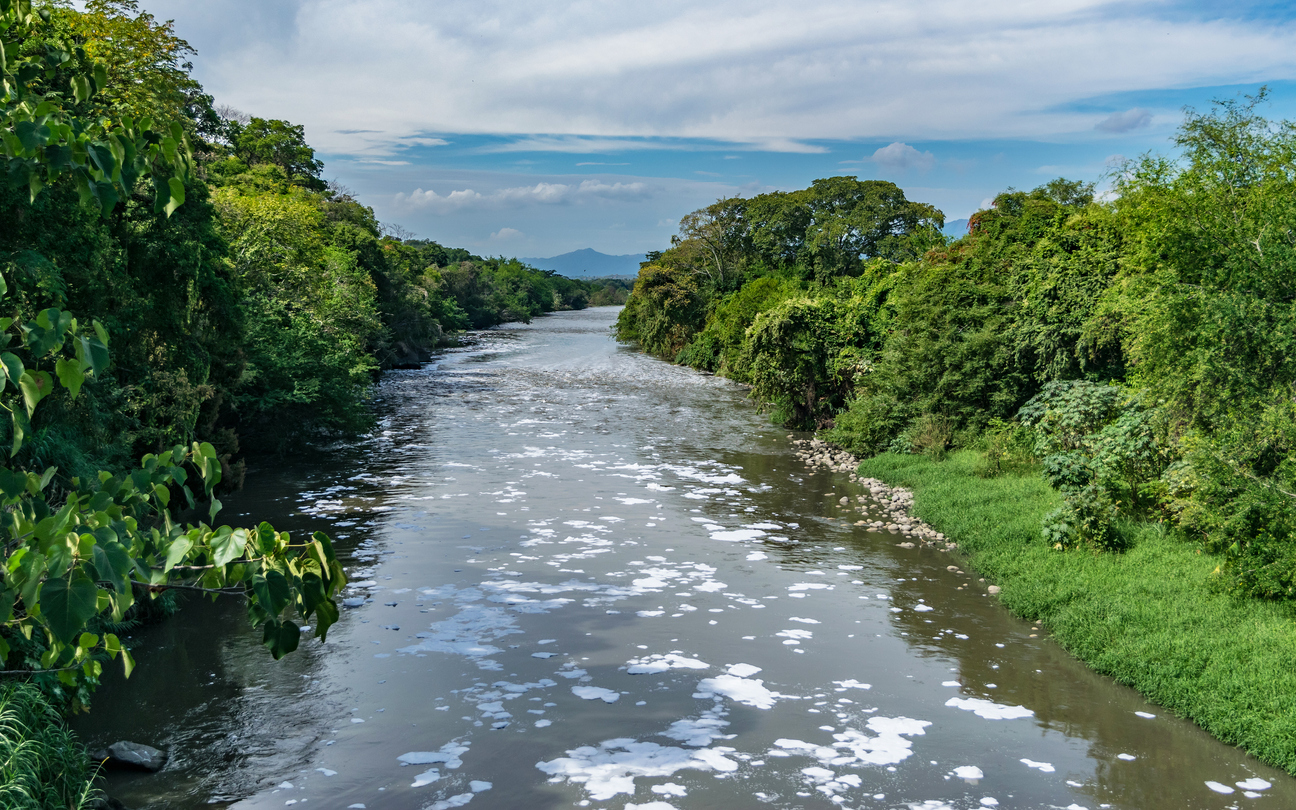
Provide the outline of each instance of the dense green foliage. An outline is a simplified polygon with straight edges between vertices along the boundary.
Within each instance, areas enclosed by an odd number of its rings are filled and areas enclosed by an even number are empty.
[[[1039,528],[1047,548],[1123,549],[1116,522],[1130,518],[1168,522],[1186,538],[1222,555],[1216,585],[1247,595],[1296,598],[1296,239],[1296,124],[1270,122],[1257,113],[1260,95],[1187,114],[1170,157],[1149,155],[1118,169],[1110,202],[1095,202],[1092,185],[1059,179],[1029,192],[1008,190],[971,218],[967,235],[951,243],[934,233],[941,213],[908,201],[890,184],[841,178],[818,181],[803,191],[724,200],[685,217],[672,247],[645,265],[618,324],[618,335],[653,353],[746,382],[784,425],[831,429],[828,438],[864,456],[890,450],[940,456],[951,448],[979,447],[997,469],[1037,467],[1064,497]]]
[[[333,598],[347,581],[327,537],[317,532],[309,542],[297,544],[265,523],[251,530],[182,522],[180,518],[205,506],[209,520],[221,509],[213,494],[223,469],[212,444],[196,442],[145,455],[133,473],[59,476],[57,466],[36,467],[47,448],[34,440],[33,420],[42,402],[62,403],[64,413],[109,370],[109,333],[97,319],[88,327],[67,310],[52,305],[31,312],[32,299],[61,292],[56,273],[48,258],[27,249],[16,264],[35,269],[39,282],[16,274],[18,295],[9,298],[9,284],[0,278],[0,309],[14,312],[0,323],[0,406],[6,413],[11,462],[0,467],[0,544],[3,579],[0,583],[0,667],[6,675],[27,675],[74,707],[82,706],[101,673],[104,659],[120,657],[129,676],[134,661],[110,628],[126,620],[137,599],[179,589],[243,596],[252,625],[262,628],[264,642],[276,658],[296,649],[300,631],[289,615],[315,621],[322,640],[339,613]],[[56,86],[67,59],[53,59],[54,47],[47,45],[43,73],[31,71],[31,60],[12,59],[51,16],[35,14],[23,3],[0,5],[0,22],[9,41],[0,40],[4,86],[5,138],[12,178],[24,179],[33,202],[45,188],[30,178],[55,179],[78,149],[90,156],[70,170],[85,209],[97,218],[114,215],[118,192],[153,180],[156,187],[181,183],[188,166],[187,135],[175,124],[169,142],[144,125],[116,127],[101,118],[93,127],[58,107],[59,98],[46,92],[33,109],[32,83],[39,77]],[[94,63],[95,87],[72,75],[78,103],[103,90],[104,67]],[[184,201],[184,195],[159,193],[152,215],[169,218]],[[163,150],[145,161],[132,151],[133,138]],[[20,763],[32,739],[14,743],[13,759]],[[34,732],[15,719],[14,740]],[[73,426],[56,414],[54,425],[65,430]],[[82,135],[93,131],[105,133],[101,142]]]
[[[84,748],[64,725],[59,714],[34,687],[24,684],[0,684],[0,805],[11,810],[77,810],[90,806],[98,794],[89,783],[94,770]]]
[[[618,301],[603,283],[568,280],[503,259],[486,259],[429,241],[388,237],[372,211],[345,189],[321,179],[322,166],[301,127],[281,120],[219,115],[188,71],[189,44],[130,0],[93,0],[81,11],[55,5],[32,17],[33,24],[7,34],[37,67],[26,74],[31,90],[4,102],[16,118],[5,141],[12,184],[0,184],[0,264],[20,320],[49,307],[98,316],[115,340],[113,363],[77,405],[53,400],[37,415],[30,452],[68,477],[132,465],[139,453],[160,451],[178,442],[209,441],[219,452],[228,486],[241,479],[240,450],[277,449],[314,434],[362,429],[368,421],[364,400],[377,371],[418,364],[456,332],[583,306],[597,293],[604,304]],[[123,123],[121,127],[70,132],[69,122],[101,119]],[[114,175],[111,168],[132,154],[132,169]],[[83,202],[89,200],[110,213],[101,217]],[[154,136],[143,118],[150,116],[162,133]],[[147,172],[152,183],[133,182]]]
[[[363,403],[380,368],[418,363],[450,333],[585,305],[604,285],[567,280],[503,259],[486,260],[436,243],[387,237],[370,209],[319,176],[322,169],[301,128],[279,120],[217,116],[182,60],[189,46],[129,0],[92,0],[83,11],[0,0],[3,87],[0,120],[9,183],[0,189],[0,353],[0,438],[10,450],[0,481],[0,671],[31,678],[66,707],[84,707],[108,658],[134,663],[113,632],[161,596],[176,589],[242,597],[250,621],[276,659],[298,647],[301,621],[310,621],[321,641],[339,614],[334,598],[346,581],[326,535],[296,541],[265,524],[248,528],[206,525],[219,512],[218,486],[237,486],[242,470],[237,454],[240,439],[276,449],[304,435],[363,429],[369,421]]]
[[[1138,690],[1150,700],[1194,722],[1225,743],[1238,746],[1270,764],[1296,774],[1296,707],[1289,698],[1296,690],[1296,633],[1288,606],[1260,600],[1234,598],[1211,587],[1217,562],[1161,525],[1120,519],[1111,528],[1126,551],[1119,554],[1058,553],[1039,540],[1039,524],[1061,504],[1061,496],[1031,469],[987,477],[981,453],[963,449],[941,463],[919,454],[884,454],[863,461],[859,473],[915,490],[915,513],[956,542],[980,576],[1002,588],[999,598],[1016,614],[1032,622],[1041,622],[1058,642],[1092,668]]]

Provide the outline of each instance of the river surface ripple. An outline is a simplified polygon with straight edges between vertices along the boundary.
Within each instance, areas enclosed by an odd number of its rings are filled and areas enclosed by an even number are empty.
[[[126,738],[169,748],[173,761],[160,775],[113,776],[109,789],[134,809],[210,805],[243,808],[605,808],[641,810],[754,808],[1155,808],[1296,807],[1295,783],[1076,663],[1041,631],[1008,615],[949,553],[897,547],[903,537],[858,529],[840,497],[866,494],[845,475],[812,474],[796,461],[787,432],[773,427],[733,383],[650,359],[614,343],[608,329],[618,310],[603,307],[487,331],[421,370],[388,373],[378,389],[379,428],[369,437],[252,472],[224,520],[268,519],[281,528],[332,533],[349,571],[348,606],[324,645],[310,637],[298,653],[274,663],[245,625],[239,605],[190,602],[177,618],[134,635],[140,667],[131,681],[110,678],[79,728],[93,745]]]

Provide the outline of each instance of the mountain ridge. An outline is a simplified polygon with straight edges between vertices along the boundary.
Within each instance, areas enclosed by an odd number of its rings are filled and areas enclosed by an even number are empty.
[[[617,255],[605,254],[590,248],[584,248],[547,258],[529,257],[518,257],[520,261],[542,270],[551,270],[561,275],[573,278],[591,278],[617,276],[634,277],[638,272],[640,263],[646,259],[645,254],[627,254]]]

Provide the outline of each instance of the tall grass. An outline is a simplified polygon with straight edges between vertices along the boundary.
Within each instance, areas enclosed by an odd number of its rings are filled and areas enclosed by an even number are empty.
[[[961,450],[940,463],[924,456],[884,454],[862,462],[859,473],[913,489],[917,514],[956,541],[980,574],[1001,587],[1002,604],[1021,617],[1043,623],[1067,650],[1096,670],[1138,690],[1149,699],[1194,722],[1225,743],[1236,745],[1265,761],[1296,775],[1296,624],[1291,606],[1230,596],[1211,586],[1218,561],[1159,525],[1127,522],[1118,526],[1129,546],[1122,554],[1050,549],[1039,534],[1042,517],[1060,504],[1058,495],[1035,473],[979,478],[980,455]]]
[[[0,808],[7,810],[79,810],[89,807],[98,794],[91,783],[95,770],[88,761],[85,749],[63,723],[61,717],[34,686],[24,684],[0,684]]]

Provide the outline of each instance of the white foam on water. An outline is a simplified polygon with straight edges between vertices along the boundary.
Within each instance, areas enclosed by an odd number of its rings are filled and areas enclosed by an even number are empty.
[[[753,680],[726,674],[711,678],[704,679],[697,685],[697,691],[693,694],[693,698],[709,698],[726,697],[738,703],[766,710],[771,709],[777,700],[783,698],[794,698],[794,696],[783,695],[766,688],[762,679]]]
[[[627,674],[654,674],[674,669],[708,669],[710,665],[695,658],[688,658],[673,652],[668,654],[657,654],[628,660]]]
[[[1141,718],[1148,719],[1155,719],[1156,715],[1151,713],[1140,711],[1135,711],[1135,715]]]
[[[711,539],[728,542],[743,542],[757,539],[766,536],[766,532],[754,529],[736,529],[738,530],[720,531],[713,531],[709,534]]]
[[[953,687],[957,688],[962,686],[961,682],[954,680],[949,681],[945,681],[940,684],[944,687]]]
[[[653,801],[644,804],[628,803],[625,806],[625,810],[678,810],[675,806],[663,801]]]
[[[1238,787],[1245,790],[1256,791],[1262,791],[1273,787],[1271,783],[1261,778],[1253,777],[1242,781],[1234,782]]]
[[[1136,756],[1126,753],[1118,754],[1116,758],[1125,761],[1134,761],[1138,758]]]
[[[471,742],[452,741],[442,746],[438,751],[414,751],[399,755],[398,760],[407,765],[419,765],[437,763],[443,763],[448,769],[456,769],[462,766],[461,756],[468,751]]]
[[[708,746],[717,739],[732,739],[737,735],[720,733],[722,729],[728,726],[728,722],[722,719],[723,712],[714,708],[697,718],[688,718],[673,722],[669,728],[659,735],[681,741],[688,746],[700,748]]]
[[[797,583],[787,587],[787,590],[791,592],[797,592],[811,590],[832,590],[834,586],[823,583]]]
[[[490,789],[494,786],[491,782],[478,780],[472,780],[469,784],[470,790],[474,793],[479,793]]]
[[[838,687],[835,691],[840,692],[852,688],[867,690],[872,688],[871,684],[861,682],[855,679],[846,679],[848,680],[832,681]]]
[[[992,797],[984,797],[980,799],[980,805],[987,807],[997,807],[999,804],[998,800]]]
[[[438,801],[429,806],[426,810],[448,810],[466,805],[473,799],[474,794],[470,792],[456,795],[443,800]]]
[[[552,777],[551,781],[566,781],[583,785],[591,798],[597,801],[605,801],[618,794],[634,795],[634,779],[639,777],[652,778],[668,777],[683,769],[725,772],[737,771],[738,763],[725,757],[735,749],[722,747],[691,750],[638,741],[631,738],[617,738],[602,742],[599,746],[584,746],[566,751],[567,757],[537,763],[536,767]]]
[[[641,610],[636,612],[637,616],[645,618],[658,617],[664,615],[665,611],[663,610]]]
[[[923,736],[930,722],[903,717],[872,717],[865,726],[877,736],[871,736],[860,730],[850,728],[832,735],[835,741],[830,745],[821,745],[788,738],[775,740],[775,747],[768,752],[768,756],[808,756],[817,759],[824,765],[895,765],[912,755],[912,741],[906,737]]]
[[[422,787],[432,783],[440,779],[441,775],[438,769],[434,768],[420,774],[416,777],[414,782],[411,783],[411,787]]]
[[[821,622],[817,620],[808,618],[794,617],[790,617],[788,621],[803,623],[808,624],[820,624]]]
[[[586,700],[591,700],[600,699],[609,704],[617,701],[621,697],[620,693],[606,688],[590,686],[574,686],[571,690],[574,695]]]
[[[645,499],[630,497],[619,497],[614,499],[625,505],[637,505],[654,503],[654,501],[650,499]]]
[[[745,528],[762,530],[767,531],[783,529],[784,527],[780,524],[765,522],[760,523],[744,524]]]
[[[928,612],[935,610],[931,606],[921,603],[914,606],[913,610],[917,612]]]
[[[682,797],[687,795],[687,791],[684,786],[670,782],[657,785],[651,786],[651,791],[660,795],[675,796]]]
[[[1028,767],[1039,770],[1045,773],[1051,773],[1055,771],[1055,767],[1050,763],[1033,761],[1033,760],[1026,758],[1022,758],[1020,761]]]
[[[1212,780],[1213,781],[1206,781],[1205,784],[1210,790],[1224,795],[1231,794],[1235,792],[1234,788]]]
[[[548,719],[537,720],[534,724],[534,727],[539,728],[544,728],[552,725],[552,721]]]
[[[978,766],[959,766],[954,769],[953,774],[957,777],[962,779],[979,780],[984,778],[984,773]]]
[[[747,561],[759,561],[768,559],[768,554],[759,551],[749,552],[746,558]]]
[[[731,675],[742,678],[748,677],[762,671],[762,668],[749,664],[741,663],[728,666],[726,672]]]
[[[978,698],[951,698],[943,705],[973,712],[976,715],[985,719],[995,720],[1024,718],[1033,716],[1034,712],[1022,706],[1009,706]]]

